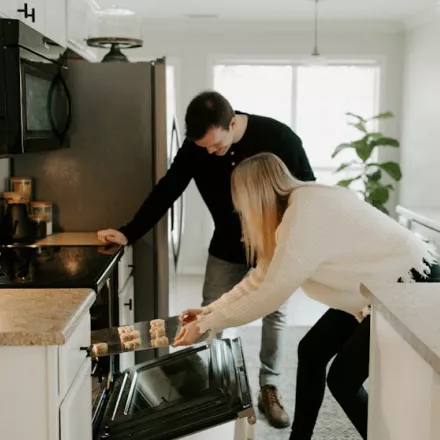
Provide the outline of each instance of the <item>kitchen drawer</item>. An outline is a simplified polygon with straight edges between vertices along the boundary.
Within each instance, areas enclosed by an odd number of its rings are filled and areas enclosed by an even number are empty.
[[[91,343],[91,321],[90,314],[88,311],[81,319],[78,326],[65,345],[59,347],[59,377],[60,387],[59,394],[61,398],[64,398],[85,360],[87,355],[87,351],[81,349],[81,347],[89,347]]]
[[[118,292],[121,292],[125,285],[132,272],[133,268],[133,249],[130,245],[124,248],[124,253],[119,261],[118,272]]]
[[[411,223],[411,230],[418,236],[424,240],[431,243],[440,251],[440,232],[435,230],[420,223],[414,220]]]

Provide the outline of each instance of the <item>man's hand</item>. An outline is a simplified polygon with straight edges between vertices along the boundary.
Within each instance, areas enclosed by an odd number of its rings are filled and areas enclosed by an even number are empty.
[[[182,327],[178,335],[174,341],[173,347],[191,345],[195,343],[202,335],[199,330],[197,320],[193,320],[195,321],[189,323]]]
[[[128,241],[124,234],[123,235],[120,231],[113,229],[104,229],[106,230],[101,230],[97,232],[97,236],[98,240],[99,240],[106,244],[113,243],[118,244],[123,246],[127,245]]]
[[[185,325],[190,323],[196,320],[198,315],[203,313],[201,309],[187,309],[180,314],[179,318],[181,322]]]

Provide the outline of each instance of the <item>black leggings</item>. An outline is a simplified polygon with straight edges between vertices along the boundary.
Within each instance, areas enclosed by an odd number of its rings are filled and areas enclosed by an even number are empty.
[[[297,374],[295,412],[290,440],[311,440],[318,415],[323,400],[326,381],[329,389],[359,433],[363,439],[367,439],[368,403],[368,395],[362,385],[368,377],[369,371],[370,319],[369,315],[360,323],[351,315],[341,311],[329,309],[319,320],[304,337],[300,342],[298,348],[298,367]],[[432,266],[430,278],[424,279],[414,272],[414,279],[418,282],[440,282],[440,266]],[[332,363],[326,378],[326,369],[329,362],[336,355]]]

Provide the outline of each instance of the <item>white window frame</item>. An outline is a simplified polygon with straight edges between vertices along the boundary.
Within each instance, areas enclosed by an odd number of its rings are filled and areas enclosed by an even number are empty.
[[[297,68],[304,65],[303,61],[305,57],[294,56],[268,55],[226,55],[214,54],[208,57],[207,65],[209,84],[209,88],[214,89],[214,69],[216,65],[283,65],[289,65],[293,67],[292,76],[292,92],[291,101],[294,105],[292,107],[292,116],[291,126],[292,130],[296,132],[296,108],[297,96],[296,92],[297,88]],[[379,83],[376,92],[374,107],[375,109],[374,113],[377,114],[387,101],[384,87],[386,76],[386,57],[382,55],[371,55],[359,56],[348,55],[326,58],[328,66],[378,67],[379,71],[377,79]],[[314,166],[312,163],[312,168],[316,173],[336,170],[336,167],[324,166]],[[377,129],[382,130],[383,121],[380,121]],[[351,169],[356,170],[356,167]]]

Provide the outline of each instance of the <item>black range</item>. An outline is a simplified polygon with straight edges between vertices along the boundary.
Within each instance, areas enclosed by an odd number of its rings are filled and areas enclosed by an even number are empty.
[[[46,246],[42,247],[24,246],[16,246],[12,247],[0,247],[0,288],[90,288],[99,292],[109,275],[113,270],[116,264],[123,253],[123,247],[110,247],[100,248],[96,246]]]

